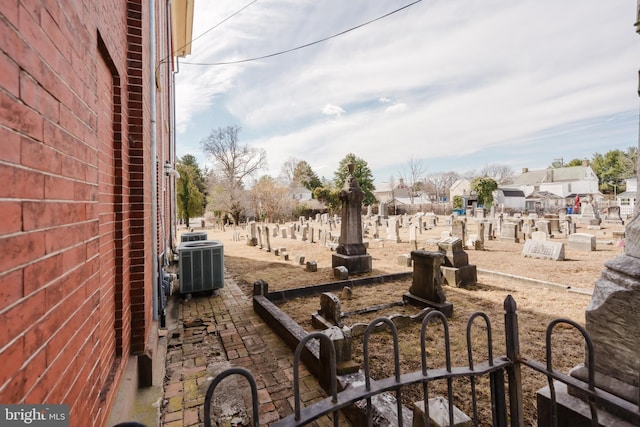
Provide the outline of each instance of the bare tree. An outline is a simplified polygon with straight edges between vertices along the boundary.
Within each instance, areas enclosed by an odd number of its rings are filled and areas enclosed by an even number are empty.
[[[515,175],[513,168],[507,165],[494,164],[490,164],[481,169],[480,176],[484,176],[489,177],[496,181],[499,185],[508,184],[512,183],[514,179]]]
[[[270,176],[265,175],[254,184],[249,193],[250,199],[255,211],[261,220],[266,218],[273,222],[290,218],[296,203],[290,196],[288,186],[280,184]]]
[[[404,166],[400,175],[404,181],[410,188],[409,195],[411,205],[414,203],[414,194],[418,191],[420,184],[423,180],[423,175],[425,174],[426,170],[422,160],[416,160],[412,156],[407,163],[406,169]]]
[[[436,193],[436,199],[439,201],[446,197],[449,201],[449,191],[451,187],[460,177],[458,173],[451,171],[443,173],[442,172],[429,174],[426,179],[428,183],[432,185]]]
[[[219,210],[223,210],[232,214],[237,223],[243,207],[244,180],[265,166],[266,160],[266,152],[262,149],[258,149],[239,144],[238,135],[241,127],[235,126],[222,127],[211,131],[210,135],[201,141],[203,151],[212,158],[217,178],[217,190],[211,192],[213,198],[212,202]]]
[[[300,160],[294,157],[289,157],[283,164],[281,168],[280,174],[278,177],[279,180],[286,185],[290,186],[294,184],[293,183],[295,178],[295,171],[298,164]]]

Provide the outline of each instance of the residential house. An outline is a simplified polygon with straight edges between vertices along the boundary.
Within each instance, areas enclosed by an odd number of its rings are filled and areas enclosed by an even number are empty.
[[[496,210],[502,212],[507,211],[520,212],[525,210],[525,196],[523,191],[517,188],[506,188],[500,187],[493,192],[493,204]]]
[[[599,190],[598,183],[598,178],[586,160],[581,166],[557,168],[550,168],[539,170],[530,171],[526,168],[524,168],[521,175],[516,178],[510,186],[521,189],[524,193],[526,197],[532,196],[534,192],[538,192],[531,200],[530,208],[543,199],[549,199],[549,193],[564,199],[559,207],[573,206],[578,195],[582,198],[592,194],[593,199],[597,201],[601,201],[603,197]],[[555,202],[551,202],[551,206],[554,206]]]
[[[623,193],[617,194],[616,199],[616,203],[620,208],[620,214],[623,219],[632,215],[633,215],[636,203],[637,197],[637,177],[633,177],[635,178],[626,179],[626,189]]]
[[[0,80],[0,142],[0,178],[4,184],[0,189],[0,246],[4,249],[0,267],[0,362],[0,401],[4,404],[69,404],[71,426],[108,426],[128,417],[127,407],[112,408],[121,385],[136,384],[149,385],[157,357],[158,331],[162,317],[160,269],[175,240],[175,145],[173,97],[176,49],[183,56],[190,52],[193,1],[187,0],[160,1],[124,0],[103,0],[84,2],[3,2],[1,7]],[[128,367],[138,374],[123,382]]]

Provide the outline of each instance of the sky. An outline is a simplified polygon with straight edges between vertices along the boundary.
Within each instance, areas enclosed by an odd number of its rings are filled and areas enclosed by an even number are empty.
[[[374,184],[409,176],[409,161],[422,164],[425,174],[453,171],[463,174],[494,164],[511,166],[515,172],[545,168],[556,160],[591,159],[594,154],[638,145],[639,122],[638,73],[640,66],[640,36],[635,32],[636,0],[494,0],[472,1],[440,0],[389,0],[195,0],[192,54],[181,60],[176,79],[177,155],[193,154],[202,166],[213,166],[201,148],[201,142],[212,130],[232,125],[241,127],[238,143],[267,151],[268,168],[259,173],[276,177],[287,159],[306,160],[318,176],[332,179],[340,161],[350,152],[366,161],[375,179]],[[410,4],[400,11],[320,43],[268,58],[251,60],[319,41],[379,18]],[[238,64],[196,65],[248,60]]]

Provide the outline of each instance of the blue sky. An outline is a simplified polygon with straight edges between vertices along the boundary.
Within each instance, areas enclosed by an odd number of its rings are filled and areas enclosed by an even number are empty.
[[[230,65],[193,65],[241,60],[275,53],[328,37],[383,15],[412,2],[391,0],[259,0],[211,31],[206,31],[252,1],[196,0],[192,54],[181,61],[176,80],[177,155],[194,154],[202,165],[209,163],[199,145],[212,129],[229,125],[241,126],[240,143],[266,149],[269,168],[261,173],[277,176],[283,163],[291,157],[308,162],[320,177],[332,178],[339,161],[350,151],[367,161],[377,183],[399,178],[411,158],[421,161],[427,173],[479,170],[487,164],[505,164],[519,172],[522,167],[545,168],[556,159],[591,158],[594,153],[638,145],[638,78],[640,38],[635,32],[636,0],[487,0],[480,2],[445,0],[424,0],[390,16],[320,44],[271,58]]]

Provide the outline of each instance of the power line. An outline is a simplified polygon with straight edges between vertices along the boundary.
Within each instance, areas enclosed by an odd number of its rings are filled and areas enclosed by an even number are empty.
[[[308,43],[292,48],[261,56],[239,60],[210,63],[200,63],[180,61],[182,65],[215,66],[236,64],[250,62],[278,56],[315,45],[329,40],[345,34],[385,18],[410,7],[422,1],[423,0],[417,0],[413,2],[373,19],[343,31],[321,39]]]
[[[191,40],[178,48],[174,50],[170,56],[176,55],[174,54],[180,51],[205,35],[211,31],[215,29],[227,21],[243,11],[258,1],[259,0],[253,0],[247,4],[230,15],[224,19],[208,29],[196,37],[191,39]],[[167,60],[170,57],[168,56],[159,62],[161,63]],[[185,62],[180,62],[183,64]]]

